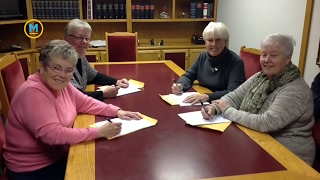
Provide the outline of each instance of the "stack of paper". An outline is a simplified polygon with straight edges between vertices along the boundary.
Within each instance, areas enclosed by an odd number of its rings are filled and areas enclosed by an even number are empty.
[[[140,90],[142,89],[139,89],[144,87],[144,83],[142,82],[130,79],[129,82],[129,87],[125,88],[120,88],[118,92],[117,96],[120,96],[133,93],[138,92],[142,91]],[[97,87],[100,89],[98,90],[103,90],[108,87],[111,87],[108,85],[107,86],[103,86]]]
[[[131,120],[122,120],[118,118],[111,119],[112,122],[121,122],[122,124],[122,128],[120,133],[114,137],[108,138],[109,140],[121,136],[137,131],[142,129],[156,125],[157,121],[157,120],[141,114],[141,116],[144,118],[140,120],[133,119]],[[107,123],[109,123],[109,121],[105,120],[107,121],[101,121],[89,126],[90,127],[100,127]]]
[[[213,116],[214,117],[208,120],[204,119],[201,113],[201,111],[193,111],[195,112],[190,112],[178,114],[178,116],[182,118],[188,124],[193,125],[191,126],[196,126],[204,128],[207,128],[220,131],[223,132],[231,123],[231,121],[219,115]]]
[[[185,92],[179,95],[172,94],[166,95],[160,95],[161,98],[165,101],[171,105],[190,106],[191,106],[191,103],[184,103],[183,100],[187,98],[187,97],[195,94],[200,94],[197,92]],[[203,102],[203,104],[210,104],[207,102]],[[193,105],[202,105],[199,103],[195,104]]]

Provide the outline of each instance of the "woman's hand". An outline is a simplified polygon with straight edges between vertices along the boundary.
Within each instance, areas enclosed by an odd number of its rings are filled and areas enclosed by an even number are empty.
[[[101,137],[110,138],[115,136],[121,132],[121,127],[122,123],[118,122],[114,122],[110,123],[107,123],[104,125],[100,127],[99,128],[98,130],[99,134],[100,139]]]
[[[125,78],[124,78],[120,80],[117,80],[116,85],[123,88],[127,88],[129,85],[129,83],[127,79]]]
[[[219,99],[221,100],[216,100],[212,101],[212,104],[216,105],[222,113],[226,108],[228,108],[230,105],[224,100],[223,100]]]
[[[125,120],[135,119],[139,120],[143,118],[142,117],[140,114],[141,113],[128,111],[118,110],[117,115],[118,118]]]
[[[102,90],[103,94],[103,97],[106,98],[116,97],[118,93],[118,91],[120,87],[118,85],[117,87],[114,85],[110,85],[112,86],[107,87]]]
[[[207,120],[212,118],[216,112],[215,113],[215,108],[213,106],[209,105],[201,108],[201,113],[204,119],[208,119]]]
[[[175,94],[182,94],[183,92],[182,93],[183,85],[182,84],[178,84],[174,83],[171,88],[172,89],[172,93]]]
[[[192,105],[200,102],[200,100],[204,102],[207,102],[209,100],[209,96],[206,94],[194,94],[187,97],[187,98],[182,101],[185,103],[191,103]]]

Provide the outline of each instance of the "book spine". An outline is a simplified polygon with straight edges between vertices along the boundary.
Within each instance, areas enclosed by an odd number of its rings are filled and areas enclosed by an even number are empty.
[[[140,4],[140,19],[146,19],[145,16],[145,4]]]
[[[145,5],[145,15],[144,15],[146,19],[150,19],[150,15],[149,13],[150,9],[150,6],[147,2]]]
[[[92,0],[87,0],[87,19],[93,19],[93,10],[92,12],[93,9],[92,4]]]
[[[113,3],[114,15],[114,19],[119,19],[119,4],[117,3]]]
[[[125,7],[123,2],[119,2],[119,18],[121,19],[125,19],[125,13],[124,10],[125,12]]]
[[[37,7],[38,9],[37,5],[37,1],[35,1],[33,0],[32,2],[33,16],[34,19],[38,19],[38,12]]]
[[[149,15],[150,13],[150,19],[154,19],[154,4],[152,4],[154,3],[150,4]]]
[[[140,12],[140,4],[138,4],[140,3],[136,4],[135,8],[136,12],[136,19],[141,19]]]
[[[195,2],[190,2],[190,12],[189,17],[192,18],[196,18],[197,7],[197,3]]]
[[[75,18],[74,15],[75,13],[74,12],[75,10],[73,5],[73,1],[68,1],[69,11],[69,17],[70,19],[74,19]]]
[[[75,6],[76,10],[76,18],[80,18],[80,14],[79,1],[74,1]]]
[[[203,3],[201,2],[197,2],[197,8],[196,12],[197,18],[203,18]]]
[[[207,17],[208,11],[208,3],[203,3],[203,18],[209,18]]]
[[[70,19],[70,10],[68,1],[64,1],[65,11],[66,19]]]
[[[104,2],[102,5],[102,17],[103,19],[107,19],[108,15],[107,3]]]
[[[136,7],[135,3],[132,3],[131,6],[132,15],[132,19],[137,19],[136,14]]]
[[[94,16],[95,19],[101,19],[101,4],[99,3],[95,3],[95,7]]]
[[[108,19],[113,19],[114,17],[113,10],[113,6],[112,2],[109,2],[108,5]]]

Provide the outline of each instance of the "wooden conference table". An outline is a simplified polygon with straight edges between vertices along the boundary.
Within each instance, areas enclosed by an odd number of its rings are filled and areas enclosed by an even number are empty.
[[[105,102],[119,106],[125,110],[136,111],[158,120],[157,125],[111,140],[103,139],[72,145],[70,149],[65,179],[70,180],[102,180],[109,179],[166,180],[211,179],[215,180],[232,179],[320,179],[320,175],[314,170],[270,136],[266,134],[256,132],[243,127],[232,124],[222,133],[217,131],[186,125],[184,121],[178,117],[178,113],[200,110],[200,106],[188,107],[172,106],[163,101],[158,95],[171,93],[172,78],[176,79],[185,72],[171,61],[150,61],[144,62],[100,63],[92,64],[98,71],[119,79],[124,77],[145,82],[145,88],[140,92],[105,100]],[[103,117],[88,115],[79,115],[75,122],[74,127],[81,128],[102,120]],[[195,85],[193,89],[203,94],[205,89]]]

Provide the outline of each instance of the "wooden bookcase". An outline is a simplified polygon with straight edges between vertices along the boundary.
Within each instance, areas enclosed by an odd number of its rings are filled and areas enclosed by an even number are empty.
[[[163,60],[167,57],[178,58],[184,58],[184,64],[182,59],[169,59],[180,64],[183,69],[188,68],[200,52],[205,49],[205,45],[196,45],[191,43],[191,38],[195,33],[201,35],[204,28],[210,21],[216,21],[217,13],[217,6],[218,0],[207,0],[201,1],[197,0],[121,0],[125,3],[126,13],[126,19],[84,19],[87,9],[86,4],[87,0],[79,0],[80,19],[83,19],[89,23],[93,30],[91,38],[94,40],[105,40],[105,32],[137,32],[140,44],[138,48],[138,54],[139,60]],[[20,55],[29,54],[31,59],[28,67],[29,73],[36,70],[38,62],[37,54],[33,54],[29,52],[37,53],[37,41],[45,42],[54,39],[63,39],[63,30],[70,19],[39,19],[42,23],[44,27],[44,31],[41,37],[37,39],[29,39],[24,33],[24,25],[27,19],[23,20],[0,21],[0,38],[2,47],[9,47],[13,44],[18,44],[26,51],[16,52]],[[212,10],[213,8],[212,18],[189,18],[190,2],[207,2],[212,3]],[[154,19],[133,19],[131,6],[136,3],[150,3],[154,4]],[[96,62],[105,61],[106,57],[105,48],[90,48],[87,55],[92,61]],[[32,5],[32,0],[26,0],[27,14],[28,19],[34,19]],[[160,19],[160,14],[163,6],[166,6],[166,11],[171,19]],[[99,2],[119,2],[120,0],[92,0],[93,4]],[[150,39],[154,39],[157,45],[150,45]],[[185,18],[180,17],[180,12],[185,12]],[[164,46],[159,45],[160,40],[164,40]]]

